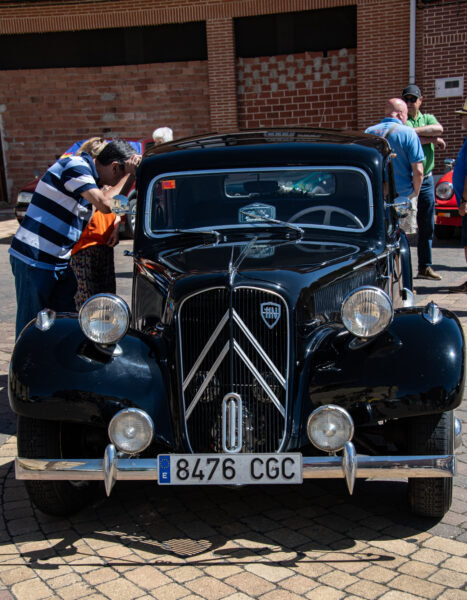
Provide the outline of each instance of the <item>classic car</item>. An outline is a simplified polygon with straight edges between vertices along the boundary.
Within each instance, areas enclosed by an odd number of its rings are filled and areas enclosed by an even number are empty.
[[[20,224],[25,215],[38,182],[38,176],[20,188],[18,193],[16,203],[14,208],[16,217],[19,224]],[[125,234],[128,237],[132,238],[134,234],[136,195],[136,190],[134,185],[128,195],[130,203],[130,209],[127,214],[123,215],[120,228],[120,232]],[[138,141],[132,140],[128,140],[139,153],[145,152],[155,144],[152,139]],[[77,152],[85,139],[75,143],[59,157],[61,158],[72,155]]]
[[[454,234],[456,227],[460,227],[462,220],[458,212],[458,205],[456,197],[454,193],[452,182],[454,159],[445,159],[445,172],[438,181],[435,187],[435,235],[440,239],[450,239]]]
[[[351,494],[358,478],[407,479],[410,510],[420,515],[440,517],[450,508],[457,446],[462,432],[453,412],[463,399],[465,351],[462,329],[455,314],[432,303],[415,307],[409,246],[398,219],[406,213],[409,199],[395,198],[388,141],[366,134],[321,130],[246,131],[184,139],[151,150],[143,159],[137,177],[138,201],[133,256],[132,309],[117,295],[103,294],[90,298],[77,314],[56,314],[46,307],[23,330],[12,353],[8,398],[18,417],[18,453],[15,476],[24,481],[32,502],[45,513],[67,515],[91,501],[99,487],[109,493],[119,480],[152,480],[160,485],[299,485],[313,478],[343,478]],[[115,212],[129,210],[124,197],[115,197]]]

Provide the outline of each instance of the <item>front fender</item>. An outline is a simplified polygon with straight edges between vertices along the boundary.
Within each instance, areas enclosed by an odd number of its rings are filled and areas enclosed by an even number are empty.
[[[441,311],[443,318],[434,325],[423,316],[424,308],[416,307],[397,310],[391,325],[385,332],[369,342],[359,344],[351,334],[326,337],[318,353],[313,354],[307,359],[315,363],[310,365],[308,404],[309,413],[318,406],[326,404],[337,404],[347,409],[353,416],[356,424],[381,420],[409,417],[423,414],[444,412],[458,407],[462,401],[465,375],[465,344],[462,328],[455,314],[445,309]]]
[[[155,422],[155,438],[170,444],[173,440],[171,421],[169,413],[167,376],[160,350],[155,342],[138,332],[130,330],[118,344],[118,352],[113,354],[105,353],[85,337],[75,316],[59,316],[49,331],[40,331],[32,323],[22,334],[15,345],[10,366],[8,390],[11,408],[18,414],[35,418],[86,423],[105,427],[116,412],[127,407],[135,407],[146,411]]]

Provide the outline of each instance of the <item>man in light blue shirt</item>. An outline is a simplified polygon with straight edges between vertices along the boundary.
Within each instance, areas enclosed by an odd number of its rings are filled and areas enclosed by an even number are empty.
[[[407,105],[402,99],[394,98],[387,101],[385,109],[385,118],[379,123],[366,129],[366,133],[386,137],[396,157],[392,160],[396,191],[399,196],[408,197],[416,201],[423,179],[423,168],[424,152],[418,136],[413,129],[405,125],[408,117]]]

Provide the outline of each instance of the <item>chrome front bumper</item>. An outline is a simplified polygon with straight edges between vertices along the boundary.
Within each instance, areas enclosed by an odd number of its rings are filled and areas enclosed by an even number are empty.
[[[302,457],[302,479],[321,479],[342,478],[346,480],[348,490],[352,494],[356,478],[373,479],[432,478],[443,478],[455,476],[455,456],[450,454],[433,456],[429,455],[413,456],[374,456],[357,455],[353,443],[347,442],[342,456]],[[24,480],[104,480],[107,495],[109,495],[116,480],[158,480],[157,458],[119,458],[114,445],[108,444],[103,459],[32,459],[17,457],[15,461],[16,478]]]

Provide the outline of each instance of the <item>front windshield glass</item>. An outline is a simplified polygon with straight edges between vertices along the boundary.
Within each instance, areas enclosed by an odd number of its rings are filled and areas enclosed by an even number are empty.
[[[349,167],[326,167],[322,168],[294,168],[168,173],[154,179],[149,188],[147,197],[146,226],[150,231],[163,233],[181,229],[219,228],[237,226],[254,225],[273,220],[293,223],[304,227],[359,231],[366,230],[371,224],[373,209],[370,181],[363,170]]]

